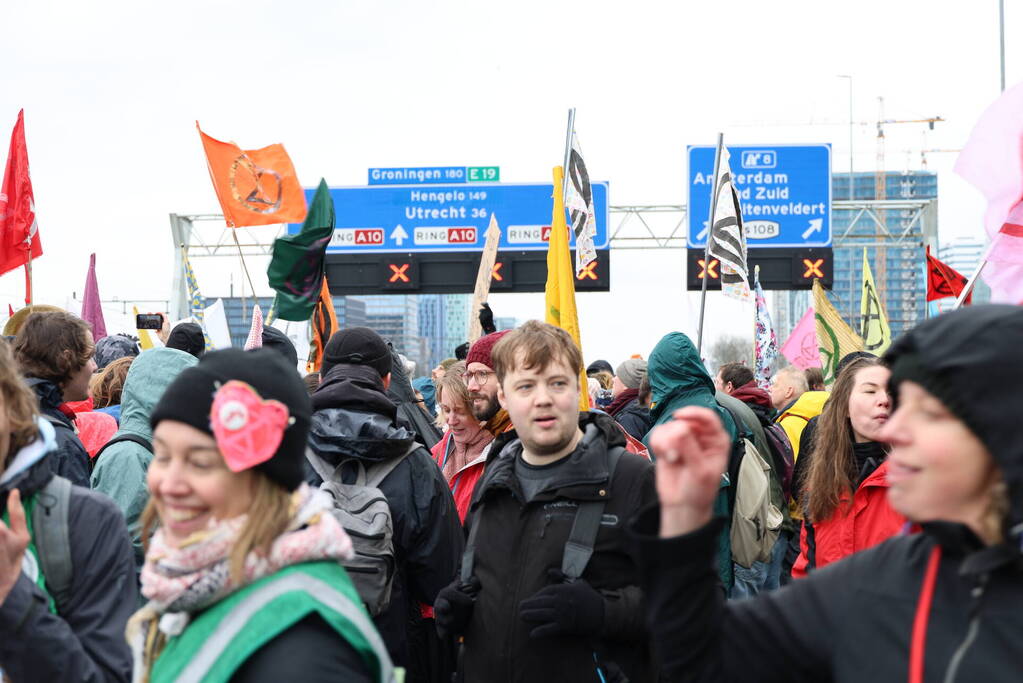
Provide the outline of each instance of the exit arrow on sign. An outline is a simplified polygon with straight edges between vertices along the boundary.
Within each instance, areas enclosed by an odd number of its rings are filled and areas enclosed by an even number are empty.
[[[809,222],[810,227],[802,233],[802,238],[805,240],[809,238],[812,234],[821,232],[823,228],[823,219],[810,219]]]
[[[394,239],[397,245],[400,246],[404,243],[402,242],[409,237],[408,233],[404,229],[401,224],[398,224],[389,236]]]

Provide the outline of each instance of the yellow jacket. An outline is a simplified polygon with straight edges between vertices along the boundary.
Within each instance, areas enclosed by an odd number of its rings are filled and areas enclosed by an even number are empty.
[[[799,459],[799,443],[801,434],[807,423],[811,418],[820,415],[829,396],[829,392],[821,391],[806,391],[798,398],[795,403],[778,416],[776,422],[782,426],[789,438],[793,451],[794,458]]]

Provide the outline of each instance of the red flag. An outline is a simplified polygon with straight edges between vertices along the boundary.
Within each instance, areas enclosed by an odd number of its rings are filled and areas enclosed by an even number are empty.
[[[9,302],[9,317],[13,317],[15,314],[15,312],[11,304]]]
[[[927,260],[928,280],[926,301],[930,301],[950,297],[958,297],[968,282],[967,278],[946,264],[931,255],[929,246],[926,255]],[[965,304],[971,304],[972,292],[965,299]]]
[[[39,238],[24,130],[23,109],[19,114],[12,134],[9,153],[0,192],[0,274],[8,272],[43,254]]]

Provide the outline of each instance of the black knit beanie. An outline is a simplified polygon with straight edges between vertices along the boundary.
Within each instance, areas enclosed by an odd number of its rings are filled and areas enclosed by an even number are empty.
[[[382,378],[392,371],[392,358],[391,351],[381,336],[372,329],[365,327],[353,327],[336,332],[327,343],[324,351],[320,377],[326,377],[332,367],[339,364],[363,365],[371,367],[377,371]]]
[[[272,399],[281,402],[287,408],[290,419],[281,442],[271,459],[254,467],[289,491],[297,488],[303,481],[305,451],[312,409],[305,385],[294,366],[290,366],[282,354],[272,349],[258,349],[246,352],[239,349],[226,349],[208,353],[194,366],[182,371],[161,397],[150,417],[151,426],[155,429],[162,420],[180,421],[213,436],[211,409],[216,391],[228,381],[238,380],[251,386],[263,401]]]
[[[906,380],[913,381],[938,398],[985,446],[998,465],[1009,489],[1011,507],[1010,530],[1017,528],[1016,533],[1023,534],[1023,439],[1019,439],[1018,416],[1023,413],[1023,356],[1023,307],[1008,305],[978,305],[964,308],[923,322],[896,340],[882,360],[893,371],[888,386],[895,402],[899,383]]]

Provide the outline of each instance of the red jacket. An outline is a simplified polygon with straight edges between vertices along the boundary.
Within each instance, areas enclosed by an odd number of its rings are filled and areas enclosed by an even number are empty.
[[[883,462],[876,470],[861,483],[854,495],[851,508],[848,504],[848,496],[844,496],[837,512],[827,520],[811,524],[804,523],[800,540],[801,552],[792,569],[792,577],[805,577],[808,571],[829,564],[861,550],[874,546],[899,533],[905,525],[906,519],[891,507],[887,499],[887,462]]]
[[[483,473],[485,463],[493,441],[490,441],[484,448],[480,455],[457,471],[448,483],[453,495],[460,520],[464,523],[465,517],[468,511],[476,485]],[[431,453],[439,467],[443,470],[444,463],[454,443],[450,432],[446,432],[440,441],[431,449]]]

